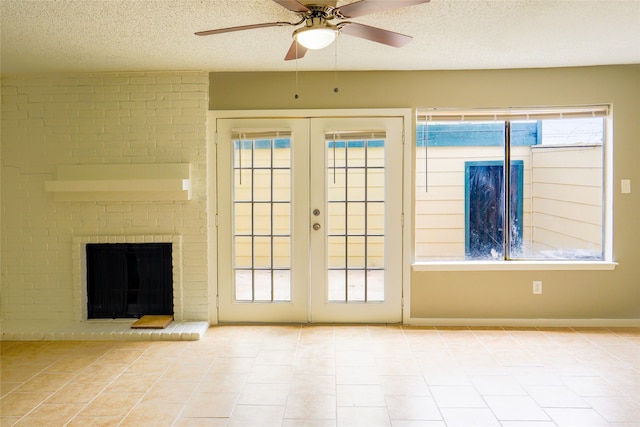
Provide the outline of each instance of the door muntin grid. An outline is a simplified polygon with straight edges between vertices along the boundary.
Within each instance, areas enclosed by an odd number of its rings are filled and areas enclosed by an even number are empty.
[[[384,252],[385,234],[385,159],[385,132],[365,132],[371,138],[359,138],[356,132],[341,138],[339,131],[326,134],[327,177],[327,261],[328,271],[327,298],[330,303],[350,303],[385,302],[384,276],[385,272]]]
[[[238,302],[291,302],[291,139],[281,135],[267,136],[236,135],[232,138],[233,144],[233,198],[234,300]]]

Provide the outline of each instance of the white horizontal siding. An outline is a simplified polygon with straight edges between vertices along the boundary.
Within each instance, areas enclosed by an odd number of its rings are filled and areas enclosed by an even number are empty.
[[[602,245],[602,202],[603,192],[602,147],[597,145],[590,147],[564,147],[532,149],[532,163],[533,167],[532,180],[532,234],[534,250],[555,249],[562,251],[580,249],[601,251]]]
[[[601,249],[602,229],[602,147],[597,145],[589,147],[512,147],[511,160],[523,160],[523,210],[522,214],[523,244],[523,256],[534,255],[538,249],[578,249],[597,250]],[[476,161],[501,160],[504,152],[502,147],[427,147],[429,175],[425,177],[425,148],[418,146],[416,155],[415,226],[415,259],[463,259],[465,255],[465,217],[465,162]],[[425,191],[425,178],[428,183]]]

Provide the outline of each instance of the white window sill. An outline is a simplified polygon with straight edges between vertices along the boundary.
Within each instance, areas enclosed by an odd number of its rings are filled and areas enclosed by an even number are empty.
[[[416,262],[412,263],[412,267],[413,271],[516,271],[569,270],[614,270],[618,263],[607,261],[550,261],[546,260],[544,261],[445,261],[423,262]]]

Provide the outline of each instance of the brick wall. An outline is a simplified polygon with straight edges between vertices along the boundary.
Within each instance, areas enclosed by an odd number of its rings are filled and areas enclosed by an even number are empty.
[[[206,119],[208,104],[208,74],[204,72],[138,72],[55,75],[2,76],[2,93],[2,182],[2,227],[0,235],[2,240],[0,319],[72,320],[74,311],[72,290],[72,238],[80,236],[181,235],[183,244],[183,307],[185,320],[208,320],[206,164]],[[187,163],[191,165],[192,200],[168,202],[55,202],[52,194],[44,191],[46,181],[52,180],[57,165],[118,164]]]

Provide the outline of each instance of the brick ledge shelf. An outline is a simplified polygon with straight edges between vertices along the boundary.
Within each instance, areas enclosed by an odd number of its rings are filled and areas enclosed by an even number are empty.
[[[190,164],[186,163],[166,163],[164,164],[131,164],[61,165],[56,168],[56,176],[54,180],[45,182],[45,191],[54,193],[55,201],[172,201],[191,200]]]
[[[166,329],[131,329],[131,325],[136,319],[118,319],[114,320],[92,320],[79,322],[71,321],[65,321],[5,320],[0,323],[1,341],[39,341],[43,340],[92,341],[137,340],[142,341],[146,340],[165,341],[196,341],[203,337],[209,326],[208,322],[203,321],[183,322],[172,322]]]

